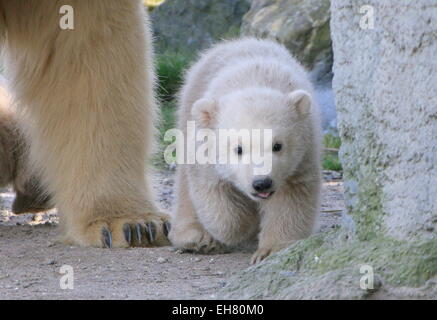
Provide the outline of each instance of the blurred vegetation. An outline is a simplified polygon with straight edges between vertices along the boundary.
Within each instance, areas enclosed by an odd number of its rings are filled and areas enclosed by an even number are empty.
[[[192,54],[185,54],[173,52],[165,52],[156,55],[156,70],[158,81],[158,86],[157,90],[159,99],[161,103],[160,113],[160,120],[158,126],[158,140],[159,144],[155,154],[152,159],[152,165],[160,169],[166,169],[169,167],[165,162],[163,153],[165,149],[170,143],[164,141],[165,132],[170,129],[175,128],[176,124],[176,96],[182,84],[185,70],[186,70],[194,57]]]
[[[323,154],[322,161],[322,166],[324,170],[328,170],[341,171],[342,169],[341,163],[338,156],[338,151],[341,145],[341,141],[339,137],[331,134],[325,134],[323,138],[323,145],[325,149]]]
[[[341,145],[341,141],[340,137],[336,136],[332,134],[326,134],[323,139],[323,144],[325,148],[338,149],[339,149]]]
[[[163,101],[169,101],[173,100],[182,83],[184,70],[188,67],[189,64],[192,59],[189,55],[185,55],[178,53],[168,53],[158,54],[157,57],[157,64],[156,66],[158,78],[158,94],[159,98]]]
[[[176,127],[176,100],[171,101],[163,102],[161,106],[161,110],[160,119],[158,127],[158,138],[159,144],[155,154],[152,158],[152,165],[159,169],[168,169],[168,166],[164,158],[164,149],[172,142],[165,142],[164,139],[165,132],[168,130]]]

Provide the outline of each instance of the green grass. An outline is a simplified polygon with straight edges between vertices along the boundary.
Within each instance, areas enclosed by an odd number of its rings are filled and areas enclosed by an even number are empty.
[[[322,166],[324,170],[342,171],[342,166],[338,156],[338,152],[331,150],[324,150],[322,161]],[[340,138],[331,134],[326,134],[323,138],[323,144],[324,148],[333,149],[339,149],[341,145],[341,142]]]
[[[337,155],[324,155],[322,161],[322,166],[324,170],[339,171],[343,170],[342,169],[342,166]]]
[[[174,101],[169,101],[171,102],[166,102],[162,104],[161,111],[161,119],[159,127],[158,126],[161,144],[165,144],[164,140],[163,139],[165,132],[170,129],[175,128],[176,122],[176,102]]]
[[[164,141],[164,136],[166,131],[170,129],[175,128],[176,124],[176,105],[175,101],[162,102],[161,110],[160,121],[158,125],[158,147],[156,152],[152,159],[152,165],[160,169],[168,168],[164,158],[164,151],[166,147],[171,143]]]
[[[157,61],[156,68],[158,83],[158,97],[161,102],[161,108],[160,121],[158,125],[158,149],[152,159],[152,163],[155,167],[162,168],[167,168],[164,158],[163,153],[169,142],[164,142],[164,135],[167,130],[175,127],[176,123],[175,115],[176,105],[176,95],[182,84],[183,80],[184,72],[188,67],[193,57],[189,54],[185,54],[172,52],[166,52],[157,55],[156,60]]]
[[[326,134],[323,138],[323,144],[325,148],[330,148],[339,149],[341,145],[341,142],[340,137],[332,135],[333,134]]]
[[[157,63],[158,87],[158,94],[159,98],[163,101],[170,101],[174,99],[177,92],[182,84],[184,71],[188,66],[191,60],[190,56],[181,54],[167,52],[169,53],[165,53],[157,55]]]

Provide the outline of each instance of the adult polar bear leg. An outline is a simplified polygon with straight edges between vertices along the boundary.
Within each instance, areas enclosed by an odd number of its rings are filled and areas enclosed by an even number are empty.
[[[320,183],[317,181],[313,182],[307,181],[295,183],[288,181],[288,186],[279,190],[275,195],[275,199],[261,203],[261,211],[263,212],[261,224],[261,231],[259,235],[259,240],[258,249],[252,257],[251,263],[258,263],[269,255],[286,247],[298,240],[308,237],[313,231],[319,208],[320,188]]]
[[[162,245],[169,243],[164,233],[166,216],[157,212],[145,172],[145,166],[151,143],[154,111],[152,53],[149,30],[142,1],[122,1],[116,0],[94,1],[72,0],[67,1],[37,0],[18,1],[0,0],[0,9],[4,15],[7,36],[5,46],[7,76],[10,80],[15,98],[21,108],[23,129],[31,142],[30,153],[33,167],[41,172],[59,210],[63,238],[66,242],[86,246],[111,246],[116,247]],[[60,28],[60,6],[69,4],[74,11],[74,30],[64,30]]]

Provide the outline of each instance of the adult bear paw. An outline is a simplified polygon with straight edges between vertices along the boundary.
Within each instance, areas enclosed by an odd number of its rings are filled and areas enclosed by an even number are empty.
[[[148,247],[153,247],[171,245],[167,237],[170,230],[169,218],[166,214],[158,213],[148,213],[150,214],[117,217],[100,219],[94,221],[87,224],[81,231],[77,232],[75,228],[68,230],[64,242],[72,244],[77,244],[83,246],[90,246],[106,248]]]

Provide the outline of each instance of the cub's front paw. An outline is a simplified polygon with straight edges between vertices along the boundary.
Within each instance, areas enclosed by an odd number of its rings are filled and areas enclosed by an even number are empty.
[[[226,246],[213,238],[209,233],[200,226],[195,226],[197,227],[174,228],[170,231],[169,238],[174,247],[182,250],[182,252],[200,253],[205,254],[222,253],[227,252]]]
[[[64,242],[85,246],[113,248],[142,247],[153,247],[171,245],[167,237],[170,229],[170,222],[169,224],[167,214],[153,213],[148,214],[117,217],[108,217],[96,220],[87,224],[84,228],[80,228],[78,233],[76,229],[70,230]]]

